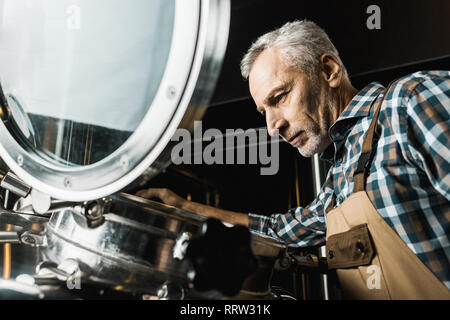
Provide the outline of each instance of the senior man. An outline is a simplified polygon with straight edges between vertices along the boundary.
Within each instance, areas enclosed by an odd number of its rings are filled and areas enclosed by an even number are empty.
[[[269,134],[279,134],[306,158],[320,152],[322,159],[332,164],[325,182],[316,199],[306,207],[300,207],[286,213],[265,216],[228,211],[185,200],[167,189],[150,189],[138,191],[137,195],[147,198],[158,198],[170,205],[235,224],[247,225],[250,230],[277,238],[298,247],[319,245],[326,240],[329,268],[336,270],[345,297],[364,299],[450,299],[450,273],[450,174],[450,71],[418,72],[393,81],[387,89],[375,81],[359,91],[352,86],[338,52],[325,32],[314,23],[306,20],[291,22],[262,36],[253,43],[241,62],[242,76],[249,80],[250,92],[259,112],[265,117]]]

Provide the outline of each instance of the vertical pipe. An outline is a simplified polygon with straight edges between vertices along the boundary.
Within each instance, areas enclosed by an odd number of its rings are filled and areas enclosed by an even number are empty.
[[[298,161],[299,160],[295,159],[295,185],[296,203],[296,207],[300,207],[301,204],[300,201],[299,173],[298,166]],[[305,300],[306,300],[306,282],[305,275],[303,274],[301,274],[302,294],[302,299]],[[296,281],[296,276],[295,279]]]
[[[313,174],[314,192],[314,196],[317,197],[320,191],[324,179],[321,175],[323,167],[319,160],[319,155],[315,154],[312,159]],[[326,274],[320,275],[321,281],[321,289],[324,300],[329,300],[328,281]],[[321,246],[319,250],[319,257],[326,257],[326,250],[325,246]]]
[[[9,195],[9,190],[7,189],[5,189],[4,201],[3,206],[4,209],[8,209]]]
[[[11,271],[11,243],[5,243],[4,245],[4,249],[3,254],[4,252],[3,267],[3,278],[6,280],[10,279]],[[11,231],[12,229],[11,225],[9,223],[6,227],[6,231]]]

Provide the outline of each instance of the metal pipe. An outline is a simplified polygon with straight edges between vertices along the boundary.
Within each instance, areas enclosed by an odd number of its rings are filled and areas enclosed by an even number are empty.
[[[320,163],[318,154],[315,154],[312,159],[313,173],[314,192],[314,196],[317,197],[320,191],[324,179],[321,175],[321,172],[324,166]],[[329,300],[328,279],[326,274],[320,274],[321,281],[321,285],[322,295],[325,300]],[[319,248],[319,257],[326,258],[326,248],[327,247],[323,246]]]
[[[300,207],[301,205],[300,200],[300,196],[299,177],[299,173],[298,162],[299,161],[295,160],[295,183],[296,203],[296,207]],[[305,275],[303,272],[301,275],[302,292],[302,296],[303,300],[306,300],[307,296],[306,287],[306,280]]]
[[[17,176],[10,171],[3,175],[3,176],[0,182],[0,187],[4,188],[12,192],[21,197],[27,197],[31,190],[31,187],[29,186],[17,177]]]
[[[18,234],[17,232],[7,231],[0,231],[0,243],[11,243],[16,244],[20,243],[20,239]]]

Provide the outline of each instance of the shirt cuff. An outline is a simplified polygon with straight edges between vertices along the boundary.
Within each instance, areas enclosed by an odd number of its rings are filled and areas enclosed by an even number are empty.
[[[248,216],[249,221],[248,226],[249,230],[254,232],[266,235],[269,235],[269,233],[270,217],[265,216],[251,213],[249,213]]]

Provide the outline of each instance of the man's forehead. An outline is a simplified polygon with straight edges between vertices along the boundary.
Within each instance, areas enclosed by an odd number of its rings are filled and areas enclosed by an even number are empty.
[[[286,68],[280,56],[279,49],[269,48],[262,52],[255,61],[249,76],[249,81],[250,91],[257,104],[262,103],[264,99],[271,90],[283,84],[284,80],[282,76]]]

